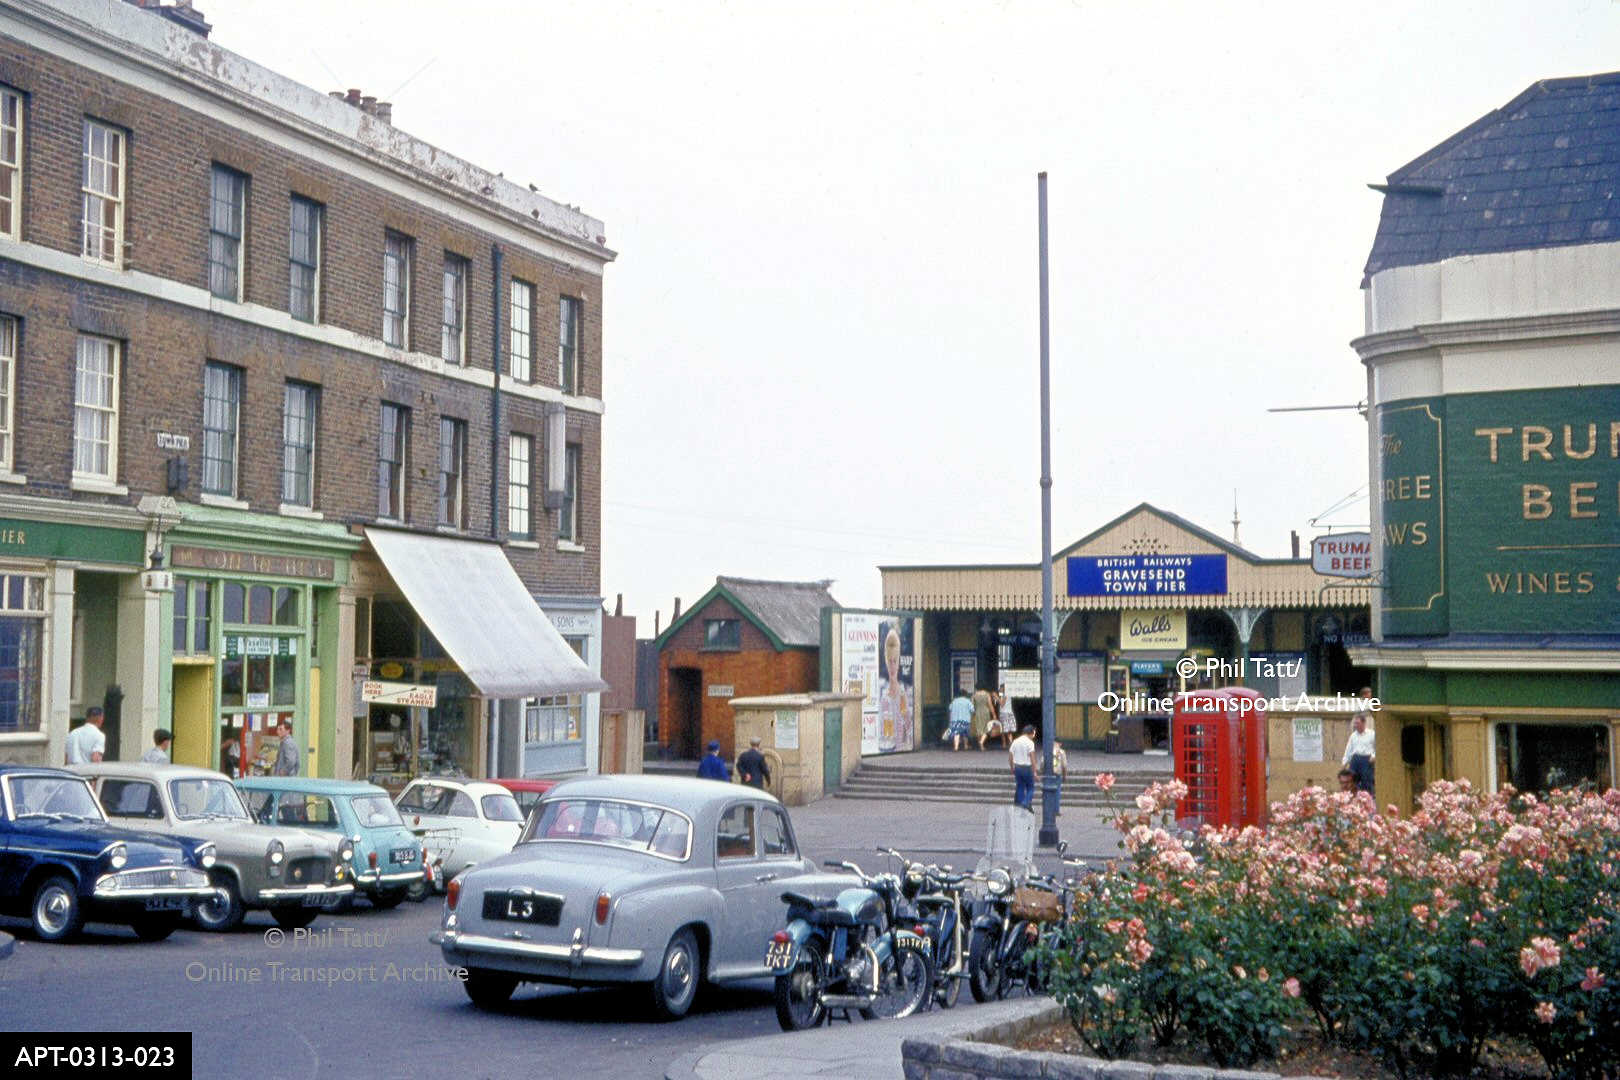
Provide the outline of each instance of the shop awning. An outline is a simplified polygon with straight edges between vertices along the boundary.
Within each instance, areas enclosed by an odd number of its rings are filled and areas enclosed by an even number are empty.
[[[366,536],[386,569],[422,621],[483,697],[501,699],[606,690],[608,686],[583,663],[535,602],[497,544],[370,528]]]

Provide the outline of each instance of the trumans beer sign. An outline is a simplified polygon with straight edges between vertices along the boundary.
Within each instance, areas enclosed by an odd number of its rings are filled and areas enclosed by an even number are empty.
[[[1369,532],[1352,532],[1315,537],[1312,542],[1311,553],[1313,570],[1318,574],[1348,578],[1364,578],[1372,575],[1372,538]]]

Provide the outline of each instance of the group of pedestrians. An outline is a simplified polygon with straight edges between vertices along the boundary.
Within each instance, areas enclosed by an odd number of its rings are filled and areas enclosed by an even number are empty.
[[[1003,685],[994,693],[983,687],[978,688],[971,696],[959,689],[949,708],[949,724],[941,741],[952,741],[954,751],[964,750],[964,742],[976,741],[981,752],[989,741],[1000,740],[1003,748],[1010,748],[1017,727],[1011,699]]]
[[[764,790],[770,781],[770,771],[768,763],[761,750],[762,740],[757,737],[750,739],[750,747],[737,758],[738,779],[743,783]],[[710,740],[707,745],[707,754],[700,760],[697,774],[699,778],[730,782],[732,775],[730,766],[720,754],[721,743],[717,740]]]

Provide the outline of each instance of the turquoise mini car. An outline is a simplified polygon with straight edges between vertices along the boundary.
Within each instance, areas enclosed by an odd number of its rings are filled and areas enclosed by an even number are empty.
[[[260,822],[316,830],[329,830],[346,835],[353,841],[355,886],[377,908],[393,908],[424,878],[420,841],[401,818],[388,793],[381,787],[362,781],[293,777],[248,777],[236,781],[251,814]]]

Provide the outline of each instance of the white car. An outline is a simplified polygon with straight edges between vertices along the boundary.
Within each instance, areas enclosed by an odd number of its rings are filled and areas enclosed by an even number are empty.
[[[445,882],[464,869],[511,852],[524,826],[524,816],[510,790],[488,781],[445,778],[425,778],[412,781],[394,801],[405,822],[422,837],[431,863],[438,864]]]

